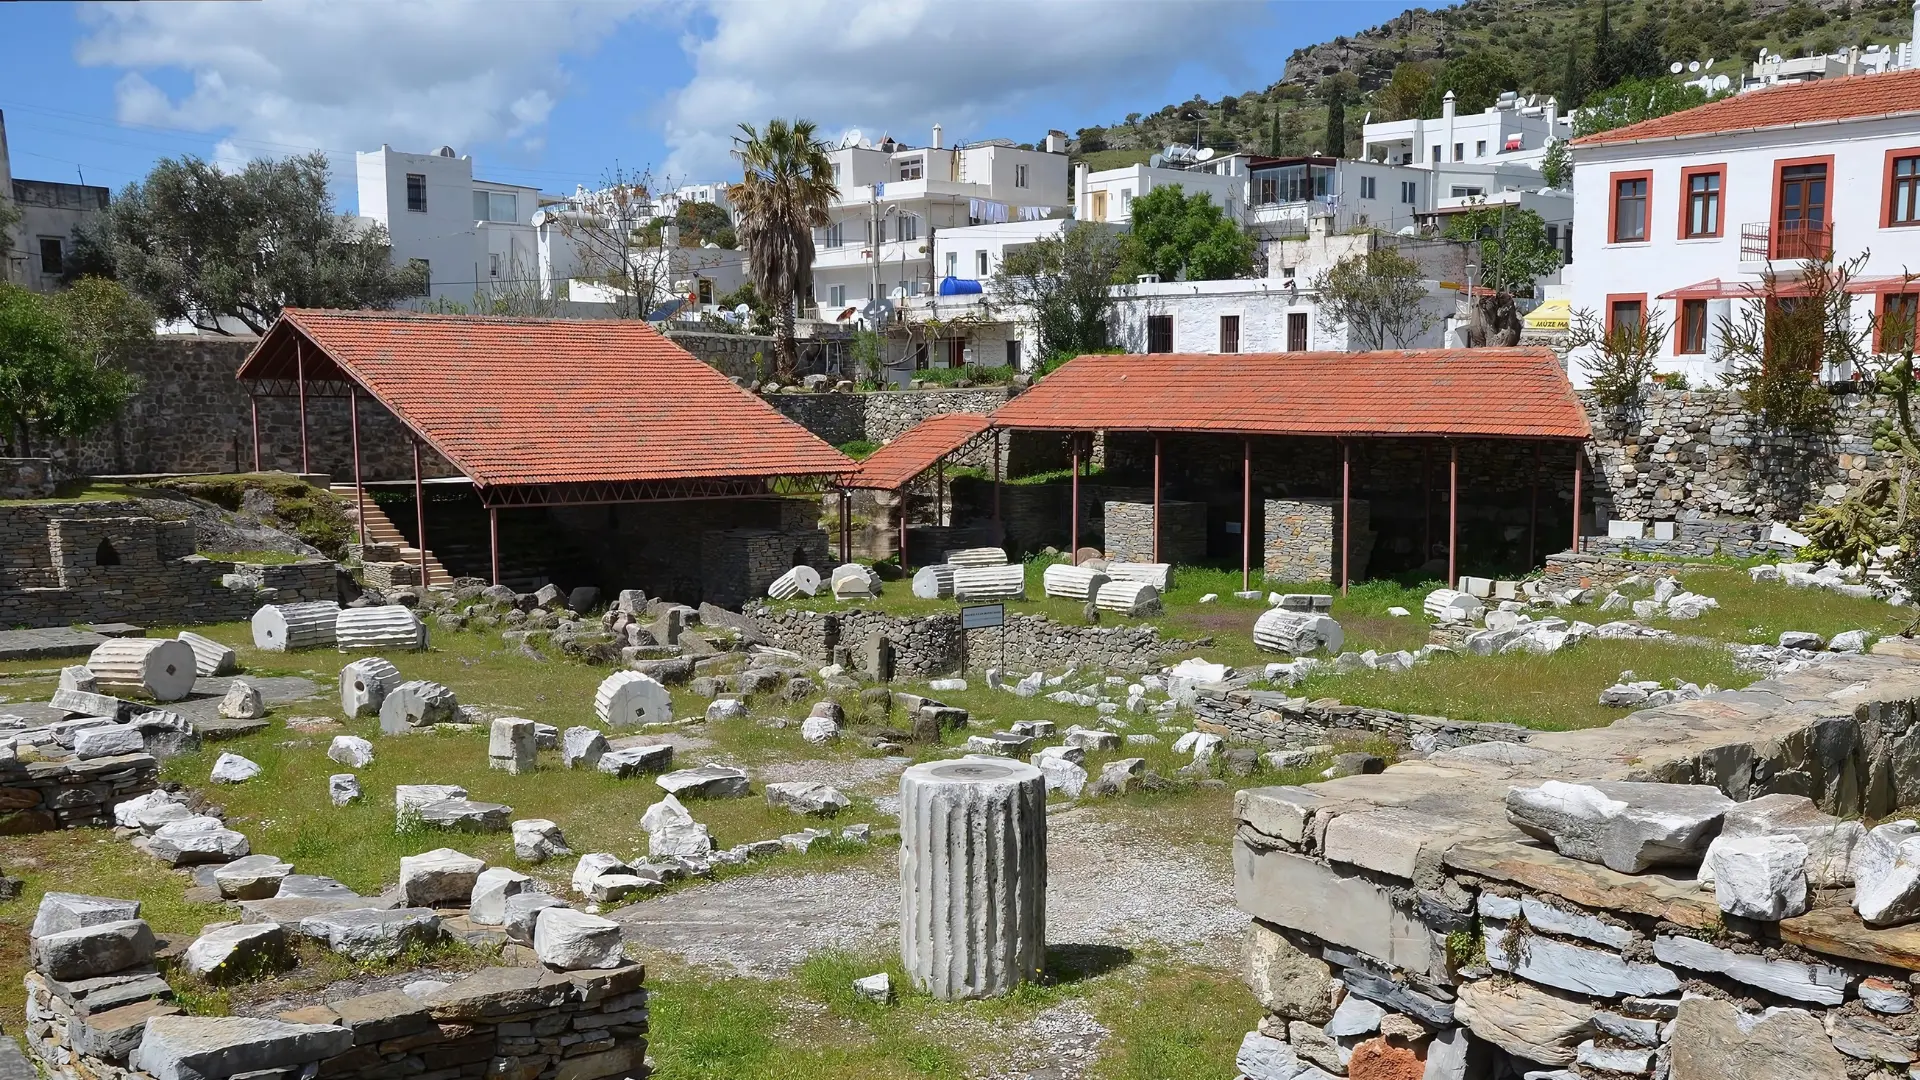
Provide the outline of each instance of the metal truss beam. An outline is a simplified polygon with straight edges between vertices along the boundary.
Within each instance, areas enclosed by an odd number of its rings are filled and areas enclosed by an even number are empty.
[[[840,477],[833,475],[807,476],[682,478],[653,481],[613,481],[564,484],[498,485],[478,488],[483,504],[491,508],[600,505],[644,502],[731,499],[817,494],[833,486]]]

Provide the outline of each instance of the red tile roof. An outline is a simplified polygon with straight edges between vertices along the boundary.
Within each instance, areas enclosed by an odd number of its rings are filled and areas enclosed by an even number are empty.
[[[904,432],[861,463],[858,472],[846,482],[849,487],[892,490],[902,487],[946,456],[987,430],[990,418],[981,414],[947,413],[932,416]]]
[[[621,320],[558,320],[288,308],[238,372],[241,379],[293,379],[296,365],[294,342],[302,341],[308,379],[343,378],[358,383],[480,486],[841,474],[855,466],[838,451],[641,322]]]
[[[1589,434],[1588,418],[1552,352],[1546,348],[1446,349],[1345,353],[1090,355],[1069,362],[994,413],[995,427],[1060,430],[1186,431],[1270,435],[1334,435],[1584,438]]]
[[[1774,86],[1737,95],[1676,113],[1576,139],[1575,147],[1725,133],[1920,112],[1920,69],[1845,77]]]

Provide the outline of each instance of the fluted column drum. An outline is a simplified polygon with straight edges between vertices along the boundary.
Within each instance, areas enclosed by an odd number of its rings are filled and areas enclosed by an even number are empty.
[[[911,982],[940,1000],[999,997],[1037,974],[1044,959],[1046,884],[1046,788],[1043,773],[1028,763],[971,757],[915,765],[901,777],[901,946],[903,963]]]

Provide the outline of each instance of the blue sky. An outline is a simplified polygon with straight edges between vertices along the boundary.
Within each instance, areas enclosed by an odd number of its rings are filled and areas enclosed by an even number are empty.
[[[121,186],[142,176],[157,158],[192,153],[229,163],[317,148],[331,151],[343,209],[352,210],[351,152],[381,145],[425,152],[446,143],[475,156],[477,176],[562,192],[606,178],[616,166],[689,182],[736,178],[726,150],[736,123],[783,115],[809,116],[832,137],[852,128],[920,143],[938,121],[950,142],[1000,136],[1030,142],[1052,127],[1072,131],[1200,94],[1213,98],[1274,82],[1292,48],[1381,23],[1408,6],[1399,0],[987,0],[964,4],[924,0],[266,0],[260,3],[0,4],[0,39],[10,43],[0,88],[15,176]]]

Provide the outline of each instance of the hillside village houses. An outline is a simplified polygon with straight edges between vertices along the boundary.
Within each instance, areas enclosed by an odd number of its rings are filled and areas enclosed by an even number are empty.
[[[1905,278],[1920,262],[1920,69],[1779,85],[1575,141],[1575,209],[1581,225],[1570,299],[1574,310],[1594,312],[1610,326],[1657,317],[1670,328],[1659,370],[1680,372],[1695,384],[1715,382],[1726,366],[1716,358],[1723,321],[1754,302],[1766,275],[1791,280],[1811,258],[1831,254],[1837,262],[1866,257],[1850,288],[1859,298],[1855,317],[1920,303],[1920,291]],[[1575,355],[1569,371],[1577,385],[1585,385],[1584,356]],[[1847,378],[1850,372],[1829,370],[1830,378]]]

